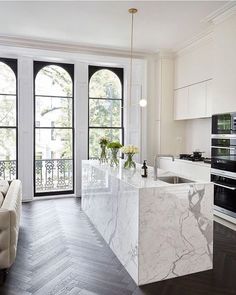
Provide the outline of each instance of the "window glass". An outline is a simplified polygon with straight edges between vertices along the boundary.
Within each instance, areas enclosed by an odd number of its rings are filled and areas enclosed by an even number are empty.
[[[17,78],[15,73],[17,68],[17,60],[0,58],[0,179],[4,179],[11,180],[17,178],[17,95],[16,91],[17,87]]]
[[[42,62],[35,62],[35,68],[40,69],[36,74],[35,83],[35,191],[36,195],[73,193],[73,146],[74,142],[73,133],[73,79],[67,70],[69,68],[71,74],[73,71],[73,65],[66,65],[64,69],[64,64],[58,65],[53,65]]]
[[[123,79],[123,69],[113,68],[108,69],[99,67],[89,66],[89,73],[90,77],[89,84],[89,154],[89,158],[99,158],[100,150],[99,139],[105,136],[111,141],[119,141],[122,145],[123,141],[123,91],[122,87]]]
[[[59,96],[72,97],[72,95],[73,85],[72,80],[68,72],[60,66],[54,65],[48,65],[41,69],[38,73],[36,77],[35,84],[35,94],[39,96],[39,95],[54,96]]]
[[[101,69],[94,73],[90,79],[89,94],[90,98],[110,98],[121,99],[122,97],[122,88],[121,83],[119,78],[115,73],[110,70],[105,69]]]
[[[9,66],[5,63],[0,61],[0,93],[3,94],[16,94],[16,78],[15,74],[11,68],[10,66]]]

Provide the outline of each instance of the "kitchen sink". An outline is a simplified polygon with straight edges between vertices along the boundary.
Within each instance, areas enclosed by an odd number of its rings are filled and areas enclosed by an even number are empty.
[[[190,183],[193,183],[194,181],[184,178],[177,176],[164,176],[162,177],[158,177],[157,179],[162,181],[165,182],[172,184]]]

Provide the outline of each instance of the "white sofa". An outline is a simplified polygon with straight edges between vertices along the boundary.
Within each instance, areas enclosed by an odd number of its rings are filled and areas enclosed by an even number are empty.
[[[0,270],[7,270],[13,263],[15,259],[17,250],[18,235],[19,231],[20,223],[21,212],[22,202],[22,189],[20,180],[13,180],[9,186],[8,181],[0,180]]]

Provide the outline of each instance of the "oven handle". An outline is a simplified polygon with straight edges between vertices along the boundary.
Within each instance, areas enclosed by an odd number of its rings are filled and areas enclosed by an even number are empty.
[[[234,190],[235,192],[236,188],[236,187],[230,187],[225,185],[219,184],[214,182],[215,185],[221,187],[232,190]]]
[[[210,146],[213,148],[226,149],[231,150],[235,150],[236,148],[236,147],[231,147],[217,146]]]

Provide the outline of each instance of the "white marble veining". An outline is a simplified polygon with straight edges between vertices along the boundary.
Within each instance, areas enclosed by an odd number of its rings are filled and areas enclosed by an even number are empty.
[[[205,270],[212,268],[213,231],[213,185],[209,183],[168,184],[162,181],[155,181],[150,177],[144,180],[140,175],[139,166],[135,172],[123,170],[121,166],[117,168],[111,168],[107,166],[101,166],[95,161],[83,161],[82,184],[82,208],[134,280],[139,285],[145,284]],[[159,176],[173,174],[159,170]]]
[[[187,184],[173,188],[145,189],[140,191],[139,216],[139,233],[140,237],[139,242],[139,284],[144,284],[206,270],[212,268],[213,238],[213,230],[212,199],[213,193],[211,184]]]
[[[118,177],[110,175],[117,175],[114,170],[112,171],[104,168],[98,167],[88,164],[88,162],[83,161],[82,199],[82,208],[113,251],[138,285],[138,259],[137,255],[138,239],[138,213],[139,191],[136,187],[129,185],[124,181],[120,181]]]

